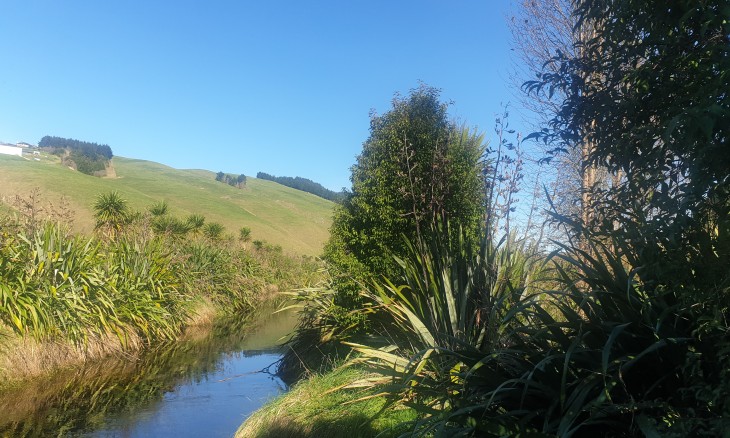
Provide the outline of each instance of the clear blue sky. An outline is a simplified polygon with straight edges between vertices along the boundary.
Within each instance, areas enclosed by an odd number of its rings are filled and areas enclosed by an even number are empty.
[[[254,176],[259,170],[279,176],[303,176],[334,190],[349,186],[349,170],[368,135],[370,109],[385,113],[395,92],[405,94],[420,81],[442,89],[442,99],[454,101],[451,115],[492,135],[495,116],[502,102],[515,101],[509,78],[511,61],[506,20],[510,6],[508,0],[251,1],[61,1],[7,0],[0,3],[0,141],[37,143],[45,134],[109,144],[116,155],[157,161],[178,168],[198,168]]]

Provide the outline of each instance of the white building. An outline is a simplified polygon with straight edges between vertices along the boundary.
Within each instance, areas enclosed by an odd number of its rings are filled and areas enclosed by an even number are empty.
[[[22,151],[23,149],[14,145],[4,144],[0,144],[0,154],[14,155],[23,157],[22,156]]]

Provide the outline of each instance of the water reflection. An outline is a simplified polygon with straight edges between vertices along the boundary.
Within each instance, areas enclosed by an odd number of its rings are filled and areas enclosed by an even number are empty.
[[[29,382],[21,387],[0,394],[0,436],[101,436],[105,437],[162,436],[231,436],[243,420],[269,398],[286,389],[279,379],[260,371],[281,357],[276,346],[281,337],[290,332],[296,321],[296,316],[290,313],[272,315],[267,311],[267,316],[247,323],[248,329],[242,330],[239,324],[230,323],[218,325],[205,335],[186,341],[161,347],[134,360],[111,358],[88,365],[80,369],[66,370],[53,376]]]

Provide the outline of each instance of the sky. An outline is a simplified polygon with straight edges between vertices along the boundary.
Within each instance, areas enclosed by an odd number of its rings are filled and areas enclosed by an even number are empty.
[[[421,82],[442,90],[441,99],[453,102],[449,115],[492,136],[495,119],[502,105],[516,100],[510,77],[513,60],[507,23],[511,8],[509,0],[460,0],[186,1],[1,0],[0,5],[0,141],[37,143],[45,134],[110,145],[115,155],[156,161],[178,169],[194,168],[253,176],[260,171],[275,175],[308,178],[336,191],[349,186],[350,169],[369,134],[369,113],[387,113],[395,93],[406,95]]]

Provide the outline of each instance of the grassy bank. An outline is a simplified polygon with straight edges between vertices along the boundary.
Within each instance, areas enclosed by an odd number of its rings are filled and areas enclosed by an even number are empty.
[[[29,382],[40,376],[54,374],[63,370],[78,369],[82,364],[94,363],[105,358],[135,355],[147,346],[142,337],[136,334],[130,334],[124,343],[116,336],[111,334],[98,335],[90,333],[85,342],[80,344],[63,337],[35,337],[25,334],[19,334],[3,324],[0,328],[0,391]],[[209,331],[221,312],[211,303],[200,300],[193,306],[184,327],[176,336],[181,339],[194,338]]]
[[[352,347],[360,362],[366,360],[375,375],[344,377],[338,385],[355,384],[387,392],[416,410],[420,421],[402,425],[411,436],[672,436],[726,436],[730,415],[728,368],[730,363],[727,272],[717,272],[718,284],[704,285],[695,277],[685,280],[644,269],[638,274],[635,266],[646,267],[632,243],[614,238],[601,240],[589,234],[580,247],[563,245],[550,257],[508,240],[502,245],[486,237],[476,253],[461,245],[413,244],[411,254],[401,261],[402,274],[391,280],[375,280],[363,286],[361,307],[350,312],[368,317],[366,327],[337,326],[342,319],[332,318],[334,298],[322,291],[310,291],[313,315],[291,343],[302,353],[332,350],[332,343]],[[258,426],[255,418],[246,423],[247,436],[268,436],[269,430],[282,434],[321,426],[331,437],[358,434],[345,428],[351,423],[370,424],[371,417],[360,415],[365,409],[341,410],[331,416],[307,409],[347,395],[332,396],[329,392],[335,385],[320,387],[314,379],[301,384],[313,394],[295,395],[264,409],[266,422]],[[287,413],[301,410],[311,421],[288,420]]]
[[[373,394],[373,390],[351,389],[341,389],[341,387],[353,381],[365,378],[369,375],[360,369],[351,367],[340,367],[328,373],[320,374],[299,382],[290,391],[271,402],[251,416],[236,433],[236,438],[252,438],[313,437],[322,438],[346,437],[350,438],[379,436],[384,437],[397,436],[408,430],[403,424],[415,420],[415,412],[401,404],[397,404],[386,409],[386,398],[380,397],[363,399]]]

